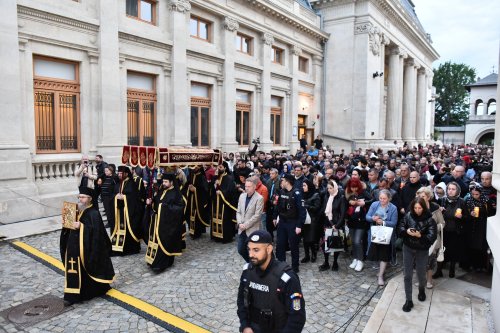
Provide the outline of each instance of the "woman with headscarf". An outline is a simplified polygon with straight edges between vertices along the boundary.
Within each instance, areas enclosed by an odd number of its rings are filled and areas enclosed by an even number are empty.
[[[487,223],[487,218],[493,215],[492,210],[489,204],[489,199],[484,195],[481,185],[478,184],[470,188],[470,196],[465,201],[470,214],[470,218],[466,224],[465,230],[467,251],[466,265],[466,269],[474,268],[476,271],[487,270],[489,266],[487,250],[488,250],[488,245],[486,237]]]
[[[433,287],[432,273],[436,265],[437,259],[437,254],[442,244],[441,230],[445,227],[445,223],[440,207],[436,202],[432,202],[433,197],[433,193],[429,187],[422,187],[418,190],[416,195],[424,200],[428,208],[431,213],[433,218],[437,225],[437,238],[433,246],[433,250],[428,250],[430,251],[427,266],[427,278],[426,289],[432,289]]]
[[[443,182],[441,182],[435,186],[433,190],[434,195],[431,201],[438,204],[442,201],[440,200],[443,199],[446,195],[446,184]]]
[[[358,272],[362,270],[364,266],[364,242],[366,241],[368,225],[366,222],[366,215],[367,209],[371,203],[372,199],[366,188],[366,184],[362,182],[359,178],[351,178],[346,186],[345,192],[345,196],[347,207],[346,217],[352,241],[352,249],[353,261],[349,267]]]
[[[341,191],[340,192],[336,182],[332,180],[328,180],[327,187],[327,192],[323,200],[323,206],[320,212],[323,216],[323,224],[324,228],[332,228],[335,230],[343,230],[344,228],[346,208],[346,202],[344,196]],[[329,253],[325,251],[324,242],[327,240],[323,238],[320,244],[323,250],[324,256],[324,263],[319,268],[320,271],[324,271],[330,269],[329,260]],[[332,265],[332,270],[338,270],[338,262],[337,262],[340,252],[334,252],[334,261]]]
[[[320,218],[321,198],[312,181],[306,178],[303,183],[303,195],[304,205],[310,218],[310,223],[304,225],[301,232],[302,233],[305,256],[301,261],[301,263],[306,263],[310,261],[314,263],[317,257],[317,253],[319,246],[319,240],[322,230],[322,226],[320,223]]]
[[[445,226],[443,230],[443,244],[446,249],[445,254],[445,261],[438,263],[436,272],[432,277],[435,279],[443,276],[442,269],[445,262],[450,262],[449,277],[451,278],[455,277],[455,266],[463,257],[463,236],[465,220],[469,215],[465,201],[460,197],[461,189],[458,183],[454,182],[449,182],[446,188],[446,197],[440,200],[440,205],[445,222]]]

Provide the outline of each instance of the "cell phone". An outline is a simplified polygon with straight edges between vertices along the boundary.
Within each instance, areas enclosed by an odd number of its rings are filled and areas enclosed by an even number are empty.
[[[416,229],[414,228],[410,228],[408,229],[412,232],[416,232]]]

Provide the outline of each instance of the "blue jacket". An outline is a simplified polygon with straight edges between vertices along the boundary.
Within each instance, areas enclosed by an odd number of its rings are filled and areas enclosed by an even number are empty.
[[[391,203],[389,203],[387,210],[387,215],[385,220],[386,226],[394,228],[397,224],[398,220],[398,212],[396,206]],[[377,210],[380,206],[380,201],[377,201],[372,203],[367,214],[366,215],[366,221],[370,223],[373,223],[373,216],[376,214]]]

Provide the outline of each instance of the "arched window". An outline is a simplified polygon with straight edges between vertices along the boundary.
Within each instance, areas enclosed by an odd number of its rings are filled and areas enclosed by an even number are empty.
[[[484,104],[482,100],[481,99],[477,99],[475,103],[475,114],[478,115],[483,115],[484,113]]]
[[[490,99],[488,102],[487,111],[487,115],[495,115],[496,113],[496,100],[494,99]]]

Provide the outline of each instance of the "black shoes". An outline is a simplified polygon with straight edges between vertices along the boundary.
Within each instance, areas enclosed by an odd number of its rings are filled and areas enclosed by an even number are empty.
[[[420,291],[419,289],[418,299],[419,301],[424,302],[426,300],[426,296],[425,291],[426,290],[422,289]]]
[[[292,268],[293,271],[298,274],[300,271],[298,267],[296,267]]]
[[[319,266],[319,271],[325,271],[329,269],[330,267],[330,265],[327,262],[323,263],[323,264]]]
[[[311,256],[311,262],[314,263],[316,262],[317,256],[316,252],[313,252]]]
[[[300,262],[302,263],[306,263],[310,261],[310,257],[309,256],[305,256]]]
[[[404,304],[402,308],[404,312],[410,312],[413,307],[414,306],[412,301],[407,300],[405,304]]]
[[[339,266],[337,262],[335,260],[332,265],[332,271],[338,271]]]
[[[433,279],[435,279],[443,277],[443,274],[441,270],[439,270],[435,272],[432,276]]]

